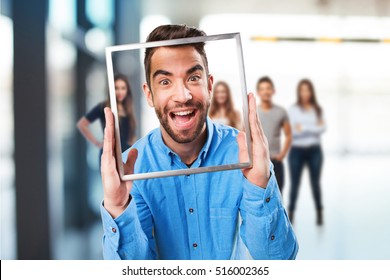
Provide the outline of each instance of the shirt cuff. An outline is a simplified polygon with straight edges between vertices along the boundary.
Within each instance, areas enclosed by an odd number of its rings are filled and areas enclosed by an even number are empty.
[[[103,232],[105,237],[114,247],[116,250],[122,244],[130,242],[134,238],[134,234],[138,231],[135,229],[137,221],[137,208],[134,199],[132,199],[127,207],[121,214],[121,215],[114,219],[112,217],[104,207],[104,203],[103,201],[100,207],[103,227]]]
[[[272,163],[271,166],[271,174],[266,189],[262,188],[253,184],[248,180],[244,176],[243,193],[243,206],[244,210],[256,216],[261,216],[268,215],[273,212],[274,208],[278,208],[282,205],[282,201],[279,189],[273,169]]]

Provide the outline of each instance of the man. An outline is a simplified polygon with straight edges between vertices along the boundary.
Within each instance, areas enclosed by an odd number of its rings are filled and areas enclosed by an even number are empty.
[[[255,99],[252,93],[249,97],[250,109],[250,120],[253,142],[253,168],[238,170],[125,182],[121,182],[116,169],[116,160],[114,154],[114,131],[113,116],[109,109],[105,109],[107,123],[105,131],[101,170],[104,189],[104,201],[101,208],[104,232],[103,243],[103,254],[106,259],[289,259],[295,258],[298,248],[295,236],[284,210],[270,163],[266,140],[256,113]],[[127,160],[125,166],[126,174],[161,170],[198,167],[246,161],[248,156],[245,134],[229,127],[215,124],[207,117],[213,81],[213,76],[209,74],[206,54],[204,50],[204,43],[147,49],[145,55],[146,84],[142,88],[150,106],[154,107],[161,126],[139,140],[125,156]],[[165,25],[156,28],[148,37],[147,41],[204,36],[205,32],[182,25]],[[239,228],[238,213],[243,221]]]
[[[260,98],[261,102],[257,109],[269,147],[270,157],[273,164],[276,177],[280,191],[283,192],[284,182],[284,168],[283,161],[290,148],[292,140],[291,128],[286,110],[272,102],[272,98],[275,92],[273,81],[268,77],[261,77],[257,83],[257,93]],[[281,148],[281,131],[283,130],[285,137],[283,148]]]

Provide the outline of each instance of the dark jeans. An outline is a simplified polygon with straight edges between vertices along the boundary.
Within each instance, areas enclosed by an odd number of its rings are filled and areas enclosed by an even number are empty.
[[[296,202],[298,195],[302,171],[306,164],[309,168],[310,180],[313,196],[315,203],[316,209],[322,209],[323,205],[321,199],[320,179],[321,171],[323,160],[323,156],[321,146],[315,145],[316,146],[304,147],[292,147],[290,151],[288,159],[289,165],[291,182],[290,199],[289,210],[294,211],[296,207]]]
[[[272,164],[273,162],[275,175],[279,188],[281,194],[284,186],[284,166],[282,161],[275,160],[271,160]]]

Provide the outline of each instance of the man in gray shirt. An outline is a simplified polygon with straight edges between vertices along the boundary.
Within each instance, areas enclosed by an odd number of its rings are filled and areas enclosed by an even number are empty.
[[[274,85],[272,81],[269,77],[263,77],[258,80],[256,89],[261,101],[257,108],[258,114],[262,123],[263,129],[268,141],[270,153],[270,157],[273,164],[276,177],[281,193],[284,185],[284,169],[283,160],[287,153],[291,145],[292,137],[291,132],[291,128],[286,110],[280,106],[272,103],[272,98],[275,93]],[[281,130],[284,130],[285,138],[283,149],[281,143]]]

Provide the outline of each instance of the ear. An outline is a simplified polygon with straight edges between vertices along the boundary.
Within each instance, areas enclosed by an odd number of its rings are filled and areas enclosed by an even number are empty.
[[[213,87],[214,78],[212,74],[209,74],[208,77],[208,89],[209,95],[211,95]]]
[[[154,107],[153,96],[151,91],[148,85],[146,84],[148,83],[144,83],[143,86],[143,91],[148,103],[150,107]]]

